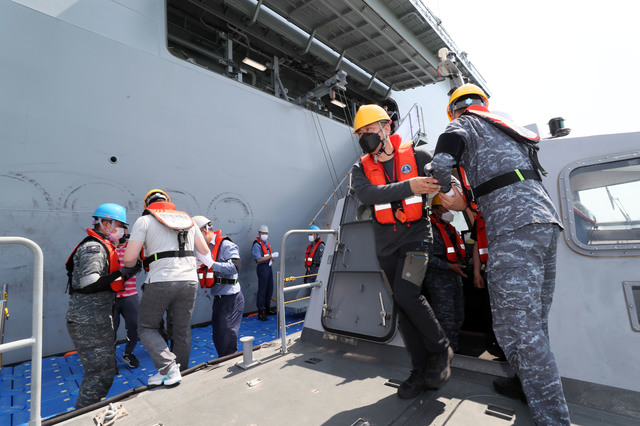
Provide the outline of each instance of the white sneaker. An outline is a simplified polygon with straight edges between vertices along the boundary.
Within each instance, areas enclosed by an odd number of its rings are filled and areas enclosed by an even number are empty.
[[[148,379],[148,385],[162,385],[160,384],[169,385],[173,385],[179,383],[182,379],[179,368],[179,364],[174,364],[174,365],[165,376],[160,373],[158,373]]]

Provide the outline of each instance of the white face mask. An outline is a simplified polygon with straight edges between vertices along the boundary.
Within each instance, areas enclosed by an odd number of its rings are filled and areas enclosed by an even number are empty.
[[[449,223],[453,221],[454,219],[454,213],[450,211],[448,211],[443,213],[442,212],[441,218],[443,222]]]
[[[118,244],[119,244],[119,240],[123,237],[125,233],[124,228],[120,227],[115,227],[117,228],[112,229],[112,233],[110,233],[109,238],[113,243]]]
[[[118,244],[120,239],[124,236],[125,232],[124,228],[122,227],[113,227],[114,225],[114,221],[110,222],[112,227],[111,232],[107,233],[107,232],[104,227],[104,223],[99,224],[106,235],[107,234],[111,242]]]
[[[262,241],[267,241],[268,237],[268,234],[262,234],[261,233],[260,238]]]
[[[312,234],[308,236],[309,241],[311,242],[315,241],[315,235]]]

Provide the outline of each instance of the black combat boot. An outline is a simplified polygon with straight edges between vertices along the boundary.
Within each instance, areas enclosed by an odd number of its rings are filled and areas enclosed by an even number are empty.
[[[497,378],[493,381],[493,385],[496,392],[500,394],[514,399],[518,399],[527,404],[527,400],[520,381],[520,379],[516,376],[512,377]]]
[[[425,388],[424,375],[424,369],[413,369],[408,379],[401,383],[402,384],[398,387],[397,394],[399,398],[405,399],[409,399],[414,398],[418,396],[423,392]]]
[[[258,320],[263,321],[268,321],[268,319],[267,315],[264,310],[259,310],[258,313]]]
[[[424,380],[426,389],[438,389],[449,380],[451,373],[450,364],[454,353],[452,348],[449,345],[446,350],[441,353],[434,356],[431,366],[426,369]]]

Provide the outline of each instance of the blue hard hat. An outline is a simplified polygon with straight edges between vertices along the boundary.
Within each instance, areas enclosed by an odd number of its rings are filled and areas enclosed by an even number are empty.
[[[311,230],[320,230],[320,228],[319,227],[315,225],[312,225],[308,228]]]
[[[123,223],[128,226],[126,215],[126,209],[120,205],[113,203],[106,203],[99,206],[96,210],[92,216],[95,218],[103,218],[108,219],[117,220]]]

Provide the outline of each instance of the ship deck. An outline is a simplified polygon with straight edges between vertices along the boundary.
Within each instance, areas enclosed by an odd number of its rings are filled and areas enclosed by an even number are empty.
[[[133,395],[114,403],[119,415],[114,424],[123,426],[130,425],[345,425],[359,426],[384,425],[479,425],[494,426],[534,424],[526,403],[496,395],[492,387],[493,375],[453,368],[450,381],[438,391],[426,391],[419,397],[409,400],[398,399],[393,381],[405,379],[409,372],[406,365],[393,364],[380,358],[364,356],[345,350],[337,350],[307,342],[298,331],[290,336],[287,354],[281,355],[279,342],[264,346],[253,355],[261,363],[246,370],[237,367],[238,359],[230,359],[194,372],[175,387],[159,387]],[[572,422],[577,425],[640,425],[640,420],[570,403]],[[93,419],[105,411],[104,406],[60,423],[67,425],[81,425],[94,424]]]
[[[526,403],[497,395],[492,386],[496,364],[495,356],[456,355],[452,363],[452,377],[440,390],[424,392],[420,397],[405,401],[396,396],[396,386],[410,374],[407,362],[383,356],[371,356],[345,345],[323,344],[321,336],[302,338],[302,315],[286,314],[288,353],[282,355],[277,337],[276,316],[270,316],[267,322],[258,321],[256,315],[243,318],[241,336],[254,336],[253,366],[245,370],[236,364],[245,362],[241,353],[219,359],[211,342],[211,326],[192,329],[192,349],[189,369],[178,386],[146,387],[147,378],[155,372],[149,356],[140,344],[134,352],[142,365],[132,370],[121,361],[124,344],[116,346],[119,372],[107,397],[101,404],[73,411],[83,370],[76,354],[50,357],[43,359],[42,401],[43,424],[86,425],[90,424],[137,425],[354,425],[482,425],[493,426],[534,424]],[[30,363],[26,362],[0,370],[0,426],[26,424],[29,420]],[[639,418],[590,407],[568,398],[572,421],[574,425],[640,426]],[[109,421],[98,423],[95,419],[108,414],[117,414]],[[462,366],[473,362],[477,367],[472,371]],[[611,405],[624,405],[625,401],[610,401]],[[464,353],[474,352],[467,347]]]

